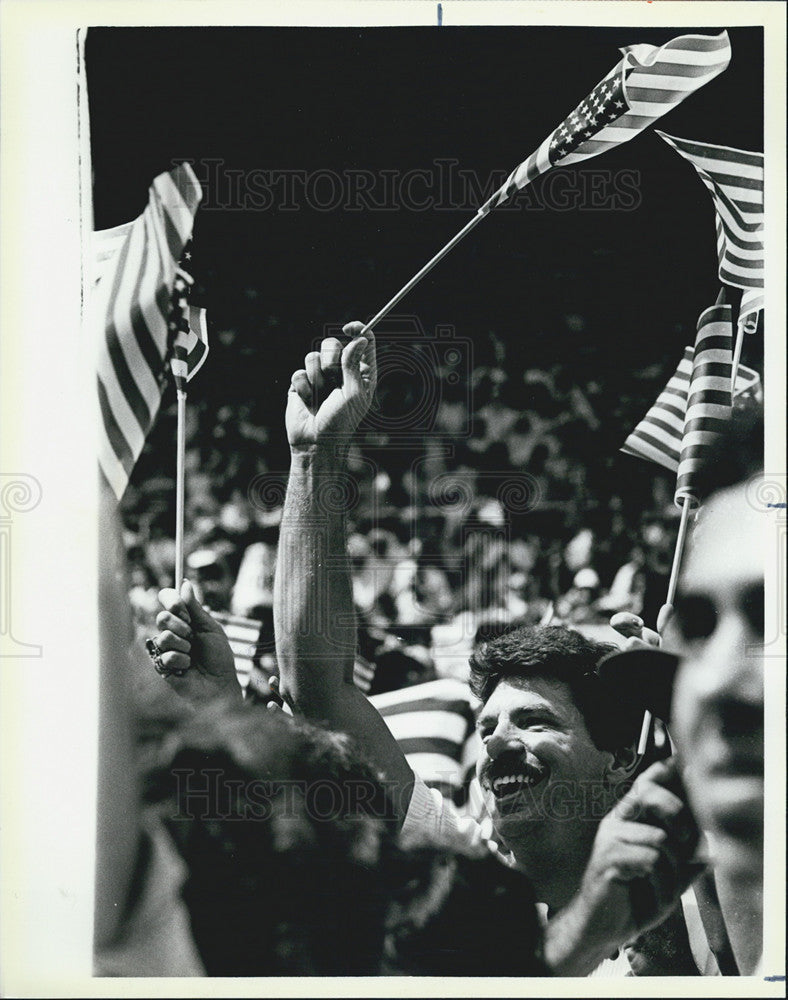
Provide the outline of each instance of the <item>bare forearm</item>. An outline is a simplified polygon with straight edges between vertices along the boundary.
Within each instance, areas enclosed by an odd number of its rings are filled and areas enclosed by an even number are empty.
[[[345,519],[341,499],[347,492],[347,476],[343,462],[332,454],[314,450],[293,455],[281,527],[274,593],[274,616],[277,652],[282,688],[302,711],[332,699],[343,684],[352,683],[356,636],[349,563],[346,552]]]
[[[587,976],[606,958],[617,949],[613,943],[602,938],[596,938],[589,930],[589,925],[581,911],[570,905],[548,921],[545,931],[544,950],[545,961],[555,976],[574,977]]]
[[[295,454],[293,460],[280,533],[280,543],[274,592],[274,616],[281,689],[295,709],[313,721],[352,735],[367,758],[389,784],[394,805],[402,820],[407,810],[414,779],[406,758],[379,713],[354,684],[353,673],[356,642],[356,629],[341,497],[347,494],[347,482],[341,461],[318,454]]]

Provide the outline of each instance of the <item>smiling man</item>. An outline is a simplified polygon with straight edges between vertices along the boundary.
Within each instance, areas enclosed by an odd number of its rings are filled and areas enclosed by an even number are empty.
[[[362,323],[345,326],[346,344],[330,337],[305,357],[304,367],[293,374],[285,422],[291,450],[291,468],[281,526],[274,598],[274,611],[281,694],[297,712],[332,729],[351,734],[386,781],[402,825],[403,843],[428,839],[477,853],[490,850],[529,876],[550,913],[545,942],[546,959],[557,974],[589,975],[608,963],[612,975],[630,974],[635,967],[621,952],[612,964],[610,954],[657,927],[669,943],[670,962],[643,961],[643,973],[696,973],[683,921],[667,920],[696,871],[691,861],[697,836],[674,769],[660,761],[644,771],[634,748],[640,723],[595,674],[596,662],[611,649],[560,626],[523,629],[489,642],[473,658],[474,685],[483,705],[478,722],[484,748],[478,769],[495,830],[496,843],[485,842],[479,823],[458,815],[436,790],[430,790],[414,773],[381,716],[352,681],[356,638],[343,506],[336,498],[354,495],[345,462],[353,432],[371,404],[377,383],[374,335],[360,336]]]
[[[482,744],[477,770],[488,814],[511,859],[527,872],[541,900],[556,910],[565,905],[576,891],[591,852],[599,821],[608,814],[629,788],[640,763],[633,744],[642,717],[638,711],[616,701],[613,692],[605,689],[594,669],[596,663],[616,647],[587,640],[580,633],[560,626],[527,626],[513,630],[479,647],[471,658],[471,688],[482,704],[476,725]]]

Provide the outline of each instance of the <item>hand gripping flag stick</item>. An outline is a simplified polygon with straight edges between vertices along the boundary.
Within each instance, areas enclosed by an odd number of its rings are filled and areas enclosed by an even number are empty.
[[[365,334],[384,318],[405,295],[410,291],[489,213],[539,176],[556,166],[578,163],[603,153],[633,138],[725,69],[730,61],[731,50],[727,31],[717,36],[689,35],[677,37],[660,47],[642,43],[622,48],[623,57],[591,93],[544,141],[537,150],[515,168],[506,181],[477,211],[476,215],[404,285],[364,327],[361,333]]]

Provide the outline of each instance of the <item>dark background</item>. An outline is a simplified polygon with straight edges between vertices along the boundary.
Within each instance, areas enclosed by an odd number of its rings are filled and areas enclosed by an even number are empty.
[[[87,43],[96,229],[129,221],[142,210],[152,178],[182,159],[193,159],[198,177],[206,178],[205,159],[221,158],[224,171],[349,169],[392,170],[429,169],[437,158],[452,158],[484,180],[494,171],[507,173],[539,144],[617,62],[619,46],[638,42],[661,43],[696,29],[443,27],[380,29],[92,28]],[[713,205],[693,168],[648,131],[606,155],[565,171],[576,178],[590,170],[638,170],[640,203],[634,211],[537,208],[531,198],[520,210],[496,213],[482,223],[401,305],[398,311],[417,315],[427,331],[446,323],[471,345],[471,366],[493,365],[503,343],[511,402],[516,405],[523,370],[559,364],[563,380],[589,390],[601,426],[584,446],[591,484],[600,492],[616,488],[635,511],[649,494],[658,467],[620,454],[617,449],[664,385],[694,333],[697,317],[718,295]],[[368,318],[473,214],[477,201],[452,210],[316,211],[301,201],[297,211],[220,209],[213,189],[196,217],[194,269],[198,301],[208,307],[212,355],[192,386],[204,420],[224,407],[243,405],[251,420],[272,429],[266,447],[269,468],[286,467],[282,405],[290,374],[324,324]],[[671,134],[755,150],[762,150],[762,29],[730,29],[733,57],[727,70],[658,123]],[[173,464],[171,395],[134,474],[136,483]],[[762,369],[761,332],[745,341],[743,363]],[[533,184],[533,198],[539,199],[546,177]]]

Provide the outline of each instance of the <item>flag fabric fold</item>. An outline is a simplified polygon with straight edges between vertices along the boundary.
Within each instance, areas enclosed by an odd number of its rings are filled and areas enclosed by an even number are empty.
[[[258,666],[260,662],[262,635],[262,624],[260,620],[248,618],[226,612],[211,612],[210,613],[223,629],[230,645],[234,657],[236,673],[241,687],[245,689],[248,684],[253,667]]]
[[[168,325],[171,335],[174,339],[170,365],[177,391],[186,393],[187,385],[205,361],[209,349],[207,331],[206,310],[190,304],[189,298],[193,280],[187,272],[178,267],[174,283],[172,307]]]
[[[764,177],[763,154],[734,148],[682,139],[655,129],[658,135],[681,156],[692,164],[711,195],[715,206],[719,279],[723,283],[743,290],[738,323],[749,333],[757,328],[758,314],[764,307]]]
[[[732,308],[728,305],[715,305],[705,310],[699,318],[686,406],[674,501],[680,508],[685,502],[697,507],[696,478],[708,456],[709,448],[723,431],[732,414],[731,389],[733,341]]]
[[[415,773],[430,787],[438,789],[442,795],[460,805],[467,799],[468,788],[474,773],[479,744],[475,728],[474,701],[467,684],[451,678],[443,678],[397,690],[370,696],[369,700],[379,711]]]
[[[121,498],[160,405],[172,343],[168,326],[171,296],[179,259],[192,230],[195,213],[203,193],[191,167],[186,162],[156,178],[150,188],[148,204],[141,215],[131,223],[110,231],[107,240],[96,239],[98,276],[92,290],[91,314],[98,340],[97,385],[99,412],[99,464],[117,499]]]
[[[620,450],[627,454],[657,463],[669,471],[678,473],[681,458],[688,402],[694,367],[695,347],[687,346],[676,370],[652,407],[627,438]],[[759,373],[741,364],[737,373],[734,406],[762,403],[762,388]]]
[[[687,346],[676,370],[649,411],[627,438],[620,450],[628,454],[654,462],[675,473],[678,469],[689,386],[691,377],[694,348]]]
[[[724,30],[719,36],[685,35],[672,39],[660,47],[647,44],[632,45],[622,49],[623,57],[591,93],[544,141],[533,154],[516,167],[502,187],[479,211],[484,214],[506,201],[512,194],[555,166],[575,164],[601,154],[633,138],[675,107],[691,94],[723,72],[729,64],[731,52],[728,34]]]

